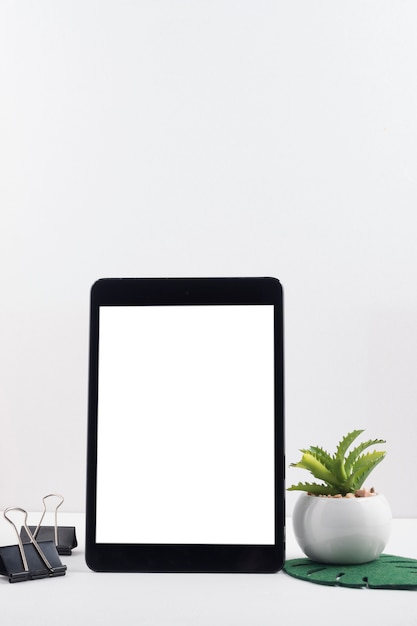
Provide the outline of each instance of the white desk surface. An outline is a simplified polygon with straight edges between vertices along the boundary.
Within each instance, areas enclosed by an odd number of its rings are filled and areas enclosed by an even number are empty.
[[[403,625],[417,626],[417,591],[353,589],[323,586],[297,580],[284,573],[259,575],[245,574],[123,574],[95,573],[89,570],[84,561],[84,514],[61,513],[59,519],[61,525],[76,525],[79,546],[70,557],[60,557],[69,569],[64,577],[10,584],[5,576],[0,576],[0,611],[2,623],[17,626],[125,626],[232,626],[299,626],[304,623],[325,625],[352,626],[356,624]],[[394,519],[392,535],[384,552],[408,557],[417,558],[417,519]],[[287,519],[287,559],[303,556],[294,539],[291,520]],[[0,545],[8,545],[17,541],[4,543],[5,532],[3,518],[0,523]]]

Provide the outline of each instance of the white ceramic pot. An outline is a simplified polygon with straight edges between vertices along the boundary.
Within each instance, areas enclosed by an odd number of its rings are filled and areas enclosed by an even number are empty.
[[[295,535],[299,545],[305,554],[312,560],[325,563],[354,564],[364,563],[374,560],[382,553],[389,538],[391,529],[392,515],[390,507],[385,497],[381,494],[360,498],[331,498],[311,496],[304,493],[298,499],[293,512],[293,524]]]

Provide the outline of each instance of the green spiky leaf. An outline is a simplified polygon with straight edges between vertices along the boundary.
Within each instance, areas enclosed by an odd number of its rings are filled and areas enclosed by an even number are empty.
[[[345,468],[344,459],[342,458],[336,457],[334,465],[334,472],[336,476],[338,484],[339,484],[343,485],[347,478],[347,476]]]
[[[386,444],[386,441],[381,439],[376,439],[372,440],[369,440],[360,444],[351,451],[347,457],[345,464],[346,472],[349,473],[352,471],[352,468],[358,458],[362,453],[366,449],[373,445],[382,444]]]
[[[366,458],[366,462],[359,464],[348,479],[348,483],[352,491],[356,491],[356,490],[361,488],[363,484],[370,474],[375,468],[385,457],[385,452],[375,452],[363,456],[368,458]]]
[[[367,468],[374,465],[375,460],[379,462],[383,459],[385,455],[385,451],[378,451],[374,450],[373,452],[369,452],[360,456],[355,462],[352,467],[352,474],[363,468]]]
[[[349,433],[345,436],[342,439],[339,443],[335,455],[335,459],[344,459],[347,450],[353,442],[360,434],[364,432],[362,428],[362,430],[355,430]]]
[[[306,450],[301,450],[302,453],[310,453],[318,460],[330,471],[334,471],[334,461],[331,455],[326,451],[322,448],[318,446],[311,446]]]
[[[338,492],[336,488],[329,485],[325,485],[316,483],[301,483],[301,482],[296,485],[292,485],[292,486],[288,488],[288,491],[304,491],[316,495],[336,495]]]
[[[296,464],[292,464],[291,466],[309,470],[314,477],[324,481],[327,483],[334,484],[335,480],[334,474],[330,471],[322,464],[320,460],[315,457],[314,455],[307,451],[303,453],[302,458],[300,462]]]

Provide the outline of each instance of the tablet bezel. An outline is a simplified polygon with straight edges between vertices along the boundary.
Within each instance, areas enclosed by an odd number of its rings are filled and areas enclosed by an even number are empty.
[[[285,548],[284,447],[284,383],[283,360],[283,306],[281,285],[276,278],[107,278],[98,280],[91,288],[90,316],[87,469],[86,534],[85,552],[87,565],[94,571],[135,572],[275,572],[283,568]],[[99,306],[230,305],[270,304],[274,306],[274,317],[275,431],[275,543],[270,545],[130,544],[105,544],[96,542],[97,450],[98,359],[99,341]],[[125,519],[120,510],[120,524],[133,523]]]

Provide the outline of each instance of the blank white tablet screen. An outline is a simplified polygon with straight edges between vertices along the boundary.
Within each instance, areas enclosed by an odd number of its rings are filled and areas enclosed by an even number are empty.
[[[274,305],[192,306],[101,306],[99,310],[99,354],[96,543],[241,544],[272,545],[275,540],[274,427]]]

